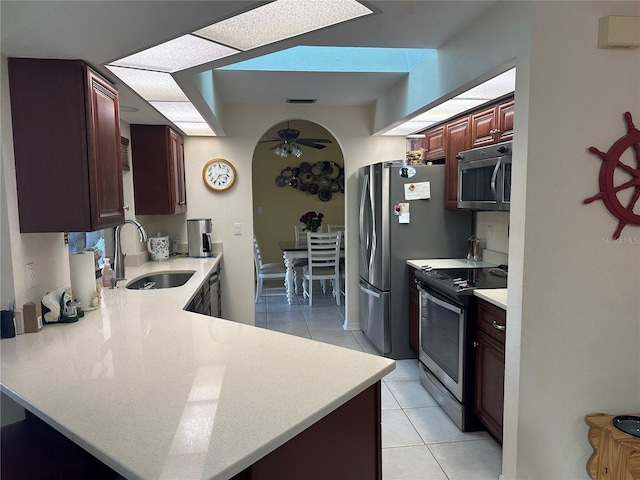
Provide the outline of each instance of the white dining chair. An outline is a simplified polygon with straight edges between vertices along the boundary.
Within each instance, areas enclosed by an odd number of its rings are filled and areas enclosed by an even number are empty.
[[[308,264],[307,258],[300,258],[294,260],[293,264],[294,274],[294,290],[296,294],[298,294],[300,281],[302,272],[302,268]],[[301,245],[306,243],[307,239],[306,234],[307,234],[306,225],[294,225],[295,240],[297,245]],[[322,234],[322,225],[319,225],[317,232]]]
[[[260,296],[281,295],[285,295],[287,290],[283,287],[267,288],[264,287],[264,280],[282,279],[283,283],[284,283],[286,276],[286,268],[284,263],[262,263],[262,260],[259,245],[257,239],[254,234],[253,238],[254,248],[254,259],[256,274],[256,286],[255,303],[257,303]],[[263,293],[263,291],[272,290],[277,290],[282,290],[278,293]]]
[[[342,231],[344,236],[345,229],[345,225],[343,224],[328,224],[327,227],[327,231],[329,232]]]
[[[326,294],[325,281],[330,280],[332,285],[333,293],[337,305],[340,305],[340,268],[339,264],[340,256],[340,246],[342,231],[327,233],[319,233],[307,232],[308,265],[303,268],[303,288],[304,296],[309,298],[309,306],[313,305],[313,281],[316,280],[323,282],[323,288]]]

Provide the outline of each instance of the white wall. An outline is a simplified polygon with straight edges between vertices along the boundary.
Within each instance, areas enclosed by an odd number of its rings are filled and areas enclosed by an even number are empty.
[[[227,137],[207,138],[186,138],[185,149],[189,217],[212,217],[214,242],[222,242],[224,251],[222,298],[226,318],[245,323],[253,324],[255,315],[253,299],[252,281],[254,274],[252,251],[252,181],[273,181],[273,179],[252,179],[251,165],[255,146],[262,134],[274,125],[290,118],[306,119],[323,126],[337,139],[344,155],[346,184],[345,196],[347,233],[346,255],[347,259],[347,328],[360,328],[357,314],[358,282],[357,243],[350,239],[357,239],[357,171],[360,166],[382,160],[402,158],[405,152],[404,139],[396,137],[384,138],[371,138],[369,127],[372,123],[370,107],[337,107],[296,105],[262,106],[228,105],[226,111],[226,127]],[[238,173],[238,180],[232,189],[224,193],[214,193],[203,184],[201,173],[204,162],[215,157],[222,157],[232,162]],[[243,236],[234,236],[233,223],[243,223]]]
[[[24,304],[42,297],[47,292],[60,286],[69,286],[69,266],[67,250],[62,233],[32,234],[21,234],[19,228],[14,157],[6,56],[2,56],[0,65],[1,84],[2,156],[5,192],[1,199],[5,204],[7,215],[6,222],[3,218],[2,225],[8,224],[8,232],[2,234],[2,255],[3,283],[5,278],[5,267],[13,278],[13,292],[18,309]],[[36,287],[29,289],[27,281],[26,268],[27,263],[33,263],[36,271]],[[56,185],[52,185],[51,191],[38,193],[44,202],[55,193]],[[10,252],[6,251],[7,238],[10,246]],[[3,298],[6,289],[3,285]],[[5,256],[10,253],[10,259]]]
[[[627,130],[621,114],[629,110],[640,123],[640,52],[597,49],[598,19],[609,14],[640,16],[639,2],[536,2],[532,9],[526,161],[527,197],[518,199],[519,212],[526,212],[524,224],[512,220],[510,254],[513,265],[514,254],[522,261],[522,271],[516,272],[523,285],[520,323],[521,352],[514,347],[515,340],[508,331],[507,387],[514,376],[519,375],[519,394],[507,396],[507,432],[505,476],[511,479],[556,478],[586,478],[585,464],[592,452],[583,415],[593,412],[636,412],[640,403],[640,300],[640,227],[628,225],[622,233],[623,243],[609,242],[618,222],[600,202],[583,206],[582,200],[597,193],[601,160],[586,151],[592,145],[604,151]],[[507,320],[519,316],[511,307],[511,293]],[[515,247],[514,236],[523,239]]]

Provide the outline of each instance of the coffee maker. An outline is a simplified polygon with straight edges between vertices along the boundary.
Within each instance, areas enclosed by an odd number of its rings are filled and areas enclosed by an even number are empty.
[[[213,256],[212,246],[210,236],[212,229],[211,219],[202,218],[200,219],[187,219],[188,249],[188,257],[209,257]]]

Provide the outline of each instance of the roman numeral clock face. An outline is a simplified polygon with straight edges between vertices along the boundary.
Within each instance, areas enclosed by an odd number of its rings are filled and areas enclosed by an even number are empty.
[[[235,169],[231,163],[223,159],[218,158],[210,160],[204,165],[202,174],[204,183],[212,190],[218,192],[226,191],[234,185],[237,174]]]

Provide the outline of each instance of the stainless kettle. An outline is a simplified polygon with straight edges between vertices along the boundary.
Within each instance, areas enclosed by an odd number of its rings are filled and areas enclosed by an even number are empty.
[[[473,235],[468,238],[468,250],[467,259],[474,261],[480,261],[480,239]]]

